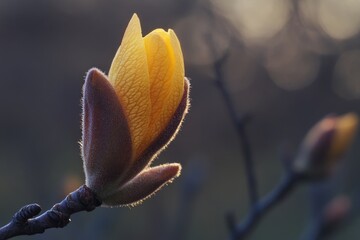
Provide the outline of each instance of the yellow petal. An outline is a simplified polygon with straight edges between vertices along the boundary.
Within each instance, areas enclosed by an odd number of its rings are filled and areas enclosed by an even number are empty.
[[[173,72],[170,80],[171,84],[169,91],[169,93],[165,99],[165,103],[162,108],[162,113],[160,119],[165,123],[164,127],[167,125],[178,107],[184,93],[184,66],[183,57],[180,45],[178,40],[174,32],[170,29],[168,33],[169,35],[169,43],[171,46],[172,51],[172,55],[174,60],[173,64],[174,64]],[[164,128],[160,129],[163,130]]]
[[[140,22],[136,14],[134,14],[130,21],[125,33],[121,44],[113,60],[109,73],[109,80],[115,89],[127,117],[132,138],[134,155],[136,156],[149,124],[151,111],[150,92],[150,86],[146,52],[141,32]]]
[[[167,123],[167,119],[161,119],[162,115],[163,107],[167,98],[170,93],[172,83],[171,82],[174,66],[174,61],[168,33],[161,29],[153,31],[144,37],[144,41],[147,53],[150,81],[150,93],[152,108],[148,131],[143,143],[143,148],[146,148],[152,141],[152,140],[158,136],[162,129],[164,129]]]
[[[143,145],[144,149],[152,143],[167,126],[178,106],[183,94],[184,88],[184,65],[180,45],[173,31],[166,32],[162,29],[157,29],[148,34],[144,39],[148,57],[148,59],[151,89],[150,91],[152,106],[151,118],[148,132],[144,140]]]
[[[182,52],[180,43],[175,33],[172,29],[169,29],[170,38],[172,46],[174,51],[175,59],[177,59],[177,64],[179,64],[180,69],[179,69],[183,76],[184,74],[184,61]],[[182,92],[184,89],[182,86]],[[185,81],[183,80],[182,80],[182,83]],[[182,85],[183,86],[183,84],[180,84]]]

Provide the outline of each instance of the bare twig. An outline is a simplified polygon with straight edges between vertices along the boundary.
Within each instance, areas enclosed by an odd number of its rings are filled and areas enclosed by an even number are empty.
[[[225,217],[226,223],[230,232],[235,232],[236,228],[236,218],[234,212],[230,211],[225,215]]]
[[[239,117],[230,95],[225,84],[223,74],[223,66],[227,59],[228,53],[226,53],[214,63],[215,76],[215,81],[221,93],[233,123],[236,128],[237,133],[240,140],[240,145],[243,155],[243,159],[245,167],[245,171],[247,179],[248,186],[248,190],[251,204],[255,205],[258,199],[258,194],[257,183],[254,169],[252,156],[251,149],[247,133],[246,134],[245,123],[247,119],[248,121],[248,117],[246,116]]]
[[[210,34],[206,34],[204,39],[208,44],[209,50],[213,53],[215,61],[214,64],[215,82],[217,85],[223,98],[231,119],[236,129],[240,142],[240,147],[242,151],[243,155],[243,159],[245,167],[245,172],[247,180],[249,197],[251,205],[255,205],[258,199],[258,191],[256,178],[254,169],[252,156],[251,149],[247,133],[246,134],[245,124],[249,118],[248,119],[248,115],[239,116],[236,110],[236,108],[227,89],[223,74],[223,67],[228,57],[229,51],[229,47],[225,52],[220,58],[216,58],[217,52],[216,45],[213,38]],[[215,24],[215,15],[209,8],[206,12],[212,24]],[[231,33],[227,32],[226,34],[231,42],[234,39]],[[230,27],[227,25],[222,26],[225,28]]]
[[[94,192],[85,185],[83,185],[75,191],[69,194],[64,200],[57,204],[55,204],[52,208],[41,215],[37,217],[34,217],[41,212],[41,207],[37,204],[32,204],[22,207],[13,217],[10,223],[0,228],[0,240],[8,239],[15,236],[24,235],[32,235],[42,233],[49,228],[64,228],[70,221],[70,216],[76,212],[85,211],[91,211],[102,204],[101,202],[97,197]]]
[[[314,216],[305,233],[301,238],[303,240],[319,240],[324,239],[332,234],[338,230],[342,226],[344,226],[345,222],[350,222],[351,218],[349,214],[355,212],[351,205],[351,200],[349,196],[342,195],[338,195],[331,200],[327,203],[322,206],[321,211]]]
[[[309,224],[307,230],[304,235],[299,239],[304,240],[319,240],[324,239],[330,235],[338,229],[342,222],[336,223],[338,224],[333,224],[328,222],[324,215],[320,214],[312,221],[311,220]]]
[[[251,211],[243,222],[236,226],[236,228],[232,231],[230,239],[234,240],[238,240],[243,239],[251,232],[261,219],[269,210],[277,204],[281,202],[294,188],[301,178],[301,177],[295,174],[296,173],[289,172],[272,192],[271,192],[265,197],[259,201],[252,207]]]
[[[237,111],[226,86],[223,74],[223,68],[228,56],[228,52],[214,63],[215,81],[221,93],[233,123],[236,128],[237,133],[240,140],[240,146],[242,151],[245,168],[245,172],[247,177],[248,191],[251,204],[251,209],[244,221],[239,224],[236,224],[235,216],[231,213],[227,214],[226,221],[231,233],[230,240],[237,240],[244,239],[254,228],[265,214],[288,195],[301,178],[298,174],[294,173],[291,169],[287,167],[285,176],[275,189],[274,189],[265,197],[259,200],[257,183],[254,169],[253,160],[250,143],[246,131],[245,124],[248,119],[248,114],[240,117]],[[210,48],[215,46],[209,42]]]

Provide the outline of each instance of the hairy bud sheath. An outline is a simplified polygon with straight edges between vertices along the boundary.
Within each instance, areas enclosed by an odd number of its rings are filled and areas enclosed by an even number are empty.
[[[126,30],[121,44],[113,60],[108,77],[96,68],[90,69],[86,77],[83,92],[83,128],[82,151],[86,181],[86,185],[96,192],[104,205],[113,206],[136,204],[148,197],[180,174],[181,166],[176,163],[150,167],[152,161],[167,145],[176,135],[187,112],[189,102],[188,98],[189,82],[184,76],[184,64],[180,44],[175,34],[171,29],[167,32],[158,28],[142,38],[140,22],[138,17],[134,14]]]
[[[358,118],[356,114],[352,113],[341,116],[330,116],[326,117],[316,124],[307,134],[303,142],[298,155],[294,163],[294,171],[308,178],[322,178],[329,175],[336,164],[351,145],[357,130],[358,122]]]

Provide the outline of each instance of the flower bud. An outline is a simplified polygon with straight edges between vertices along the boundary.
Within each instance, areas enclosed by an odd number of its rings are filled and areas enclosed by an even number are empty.
[[[311,129],[306,136],[302,144],[298,155],[294,162],[294,171],[308,178],[323,178],[329,175],[338,161],[348,149],[352,142],[356,132],[358,123],[358,119],[357,115],[353,113],[351,113],[338,117],[336,116],[329,116],[324,118]]]
[[[189,82],[184,76],[184,64],[180,44],[175,34],[171,29],[167,32],[161,29],[155,30],[142,38],[140,22],[135,13],[126,30],[121,44],[113,60],[108,76],[94,68],[89,71],[86,77],[83,92],[83,130],[82,151],[86,181],[86,185],[92,189],[102,201],[104,205],[115,206],[139,203],[176,177],[180,174],[181,166],[175,163],[153,167],[149,167],[152,161],[175,137],[187,112],[189,102],[188,98]]]
[[[326,206],[324,210],[324,219],[326,224],[330,226],[336,225],[337,224],[346,218],[346,217],[349,213],[351,209],[351,201],[349,197],[343,195],[339,195],[330,201]]]

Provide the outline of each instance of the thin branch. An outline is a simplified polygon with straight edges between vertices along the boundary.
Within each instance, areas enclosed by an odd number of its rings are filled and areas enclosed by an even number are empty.
[[[351,205],[351,200],[349,196],[342,195],[338,195],[331,200],[327,203],[322,206],[320,212],[314,215],[313,219],[308,226],[306,231],[300,239],[305,240],[319,240],[324,239],[334,233],[347,223],[351,222],[351,221],[354,216],[355,209]]]
[[[70,216],[76,212],[85,211],[91,211],[102,204],[101,203],[93,191],[85,185],[83,185],[75,191],[69,194],[64,200],[57,204],[55,204],[52,208],[41,215],[37,217],[34,217],[41,212],[41,207],[37,204],[32,204],[22,207],[13,217],[10,223],[0,228],[0,240],[4,240],[13,237],[21,235],[32,235],[42,233],[49,228],[63,228],[71,221]]]
[[[303,240],[318,240],[322,239],[324,230],[324,223],[323,218],[320,217],[310,223],[307,232],[305,233],[306,234],[299,239]]]
[[[248,190],[251,205],[255,205],[258,199],[258,191],[256,178],[254,169],[252,156],[250,144],[248,138],[245,127],[246,120],[248,120],[247,116],[240,117],[237,113],[235,106],[232,100],[226,85],[223,74],[223,67],[228,57],[229,49],[227,49],[223,55],[214,62],[215,81],[223,97],[226,107],[228,110],[231,119],[236,129],[236,131],[240,141],[240,147],[242,151],[246,177],[247,178]],[[213,54],[216,60],[216,51],[217,53],[216,45],[213,38],[210,34],[205,34],[204,39],[208,44],[210,50]],[[215,18],[216,18],[212,11],[206,11],[212,24],[216,24]],[[228,32],[227,34],[231,42],[233,40],[233,36]],[[228,25],[224,25],[224,27]]]
[[[223,66],[227,58],[228,52],[222,57],[214,63],[214,68],[216,77],[215,81],[223,97],[224,101],[237,132],[240,140],[240,146],[243,154],[246,176],[247,176],[248,190],[251,203],[251,209],[244,221],[237,225],[235,219],[234,215],[227,215],[227,224],[231,233],[230,240],[238,240],[243,239],[251,233],[265,214],[273,207],[286,197],[294,188],[302,177],[300,176],[287,167],[285,176],[275,189],[270,192],[267,196],[259,200],[256,178],[253,163],[251,148],[245,128],[246,117],[240,117],[237,113],[233,102],[224,81],[223,70]]]
[[[249,196],[251,204],[251,209],[244,221],[237,225],[234,214],[232,213],[227,214],[226,219],[227,225],[231,233],[230,240],[237,240],[244,239],[256,226],[265,214],[288,195],[300,181],[303,178],[298,174],[292,171],[288,164],[284,164],[286,168],[285,176],[275,189],[274,189],[266,196],[259,200],[257,180],[255,173],[253,159],[250,142],[246,130],[246,120],[248,120],[248,115],[241,116],[237,113],[234,102],[231,98],[230,94],[226,85],[223,69],[225,63],[228,57],[229,49],[221,58],[217,59],[214,63],[215,82],[223,98],[231,119],[236,129],[236,131],[240,141],[240,147],[242,151]],[[208,36],[206,39],[211,50],[216,53],[215,45],[211,37]]]
[[[232,233],[230,240],[237,240],[244,239],[254,228],[259,222],[264,215],[273,207],[277,204],[281,202],[294,188],[300,180],[302,178],[294,173],[290,172],[289,171],[275,189],[271,192],[265,197],[254,205],[251,211],[243,222],[237,226]]]
[[[234,212],[230,212],[230,210],[225,216],[226,223],[230,232],[235,232],[236,228],[236,220]]]
[[[250,145],[247,133],[245,127],[246,117],[241,117],[237,114],[236,109],[224,81],[223,70],[223,66],[227,58],[228,54],[227,52],[223,57],[219,59],[214,63],[215,77],[215,81],[221,93],[225,103],[227,109],[230,115],[231,120],[236,128],[237,133],[240,140],[240,145],[243,155],[243,159],[245,167],[245,171],[247,179],[248,189],[251,204],[255,205],[258,199],[258,191],[256,178],[253,163],[253,159]]]
[[[340,223],[333,224],[328,222],[324,217],[324,215],[320,215],[312,221],[309,225],[307,231],[300,239],[303,240],[319,240],[324,239],[336,231],[340,226],[344,222],[340,221],[338,222]]]

